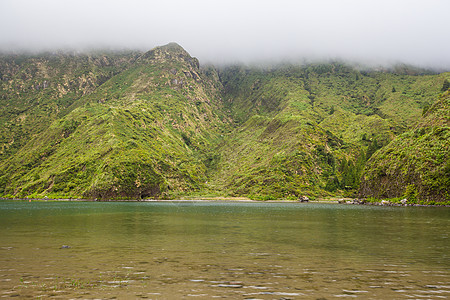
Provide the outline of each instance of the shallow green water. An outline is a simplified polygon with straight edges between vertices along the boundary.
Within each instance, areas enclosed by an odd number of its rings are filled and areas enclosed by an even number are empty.
[[[2,201],[0,207],[0,296],[69,298],[142,298],[163,299],[228,297],[242,299],[333,299],[343,297],[367,299],[445,299],[450,297],[450,208],[382,207],[325,204],[275,203],[175,202],[95,203],[91,202],[24,202]],[[61,249],[61,245],[69,245],[70,249]]]

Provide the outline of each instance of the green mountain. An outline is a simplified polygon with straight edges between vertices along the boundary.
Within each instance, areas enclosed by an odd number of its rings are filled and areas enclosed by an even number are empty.
[[[184,192],[201,188],[206,180],[206,164],[211,145],[226,128],[228,120],[221,112],[220,85],[214,70],[200,71],[198,61],[176,44],[169,44],[141,55],[127,65],[125,69],[110,78],[91,92],[74,99],[66,115],[59,117],[54,113],[49,118],[55,120],[51,125],[34,135],[31,140],[2,162],[0,184],[2,193],[21,197],[26,196],[83,197],[108,199],[156,197],[163,197],[173,191]],[[8,101],[14,103],[13,99],[6,97]]]
[[[147,52],[97,53],[86,54],[0,55],[0,91],[1,111],[0,194],[9,197],[77,197],[107,199],[142,198],[171,198],[190,195],[216,195],[247,196],[257,199],[355,195],[359,187],[362,195],[380,197],[385,194],[376,192],[377,182],[371,172],[382,165],[382,152],[415,128],[417,121],[426,110],[425,121],[443,113],[434,102],[450,77],[449,73],[436,74],[403,65],[389,70],[366,70],[339,62],[303,65],[287,64],[268,67],[246,66],[241,65],[224,67],[202,66],[179,45],[172,43]],[[412,190],[413,183],[419,198],[431,195],[423,192],[417,182],[403,181]],[[441,197],[433,197],[434,201],[443,201]],[[445,159],[435,164],[443,166]]]
[[[211,181],[211,189],[222,189],[233,195],[249,195],[258,198],[276,198],[297,197],[301,195],[318,196],[339,194],[352,195],[359,185],[361,173],[368,158],[377,150],[408,128],[422,113],[438,95],[444,79],[449,74],[415,76],[387,72],[361,71],[341,63],[298,66],[290,65],[273,68],[247,68],[240,66],[228,67],[219,72],[225,91],[225,103],[235,121],[235,129],[218,148],[221,159]]]

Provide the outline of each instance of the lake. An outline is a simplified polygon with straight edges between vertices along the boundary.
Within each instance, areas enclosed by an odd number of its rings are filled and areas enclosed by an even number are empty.
[[[241,299],[325,299],[348,298],[373,299],[446,299],[450,296],[450,208],[420,207],[393,207],[300,203],[182,202],[43,202],[0,201],[0,296],[26,298],[97,298],[172,299],[187,298],[206,299],[227,297]]]

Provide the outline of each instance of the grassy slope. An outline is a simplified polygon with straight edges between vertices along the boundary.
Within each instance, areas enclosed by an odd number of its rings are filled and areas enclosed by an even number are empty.
[[[125,68],[135,57],[136,53],[131,52],[122,54],[114,53],[96,53],[79,55],[59,54],[31,55],[0,55],[0,160],[15,154],[33,136],[38,134],[48,127],[51,122],[69,113],[78,99],[91,93],[104,82]]]
[[[2,186],[5,194],[41,196],[47,194],[57,197],[126,198],[153,197],[164,197],[170,194],[199,189],[206,180],[206,165],[209,147],[225,128],[226,119],[221,113],[217,78],[211,70],[208,75],[200,72],[197,62],[178,46],[170,45],[152,50],[142,56],[131,67],[110,79],[94,92],[79,99],[80,106],[64,117],[56,121],[44,132],[21,149],[18,153],[3,165]]]
[[[326,132],[316,124],[325,113],[314,111],[311,106],[307,91],[303,87],[303,83],[300,79],[291,80],[263,70],[245,70],[234,68],[224,72],[222,76],[228,96],[229,107],[238,122],[243,122],[243,125],[237,127],[220,146],[221,160],[211,182],[211,188],[224,190],[233,195],[249,195],[256,198],[285,197],[296,197],[302,193],[317,194],[325,184],[322,177],[333,174],[335,155],[339,155],[340,141],[329,132]]]
[[[419,121],[414,128],[401,135],[374,155],[366,166],[360,190],[361,195],[368,197],[383,198],[406,197],[410,202],[430,204],[437,202],[450,202],[450,196],[450,95],[447,90]]]
[[[303,194],[316,195],[325,187],[327,179],[335,174],[337,157],[342,157],[341,141],[334,136],[323,131],[320,127],[297,120],[270,118],[255,115],[231,135],[226,140],[220,147],[222,156],[217,173],[213,176],[212,185],[215,189],[223,187],[232,195],[249,195],[256,198],[275,198],[296,197]]]

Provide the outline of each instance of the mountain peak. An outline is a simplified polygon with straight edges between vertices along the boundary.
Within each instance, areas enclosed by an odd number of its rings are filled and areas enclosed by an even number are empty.
[[[160,48],[163,49],[167,51],[181,52],[185,52],[187,53],[185,49],[177,43],[176,42],[172,42],[165,45],[156,48]]]
[[[183,61],[187,62],[197,69],[199,68],[199,63],[197,59],[193,57],[191,57],[189,53],[181,46],[174,42],[172,42],[165,45],[156,47],[142,55],[139,60],[144,61],[155,61],[159,62],[164,61]]]

